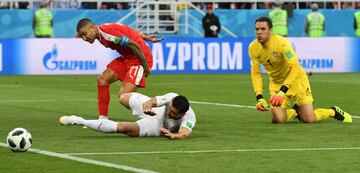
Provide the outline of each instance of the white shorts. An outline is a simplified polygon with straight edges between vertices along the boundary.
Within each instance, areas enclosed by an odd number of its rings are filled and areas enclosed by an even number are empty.
[[[133,115],[137,116],[141,119],[135,122],[139,125],[140,131],[139,135],[140,137],[147,136],[160,136],[160,130],[163,126],[163,119],[162,115],[164,115],[165,111],[165,106],[153,108],[151,109],[157,114],[154,116],[150,116],[144,113],[143,110],[143,103],[152,98],[149,97],[138,93],[132,93],[132,94],[129,99],[129,105],[132,111]]]

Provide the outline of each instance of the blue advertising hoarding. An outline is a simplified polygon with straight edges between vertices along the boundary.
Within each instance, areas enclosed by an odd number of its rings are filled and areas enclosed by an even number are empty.
[[[61,74],[100,74],[111,60],[119,56],[117,52],[103,46],[97,40],[93,45],[76,38],[70,39],[0,39],[0,75],[31,75],[42,74],[46,75]],[[248,54],[248,46],[253,39],[247,38],[241,39],[193,38],[189,39],[181,38],[167,38],[159,43],[148,43],[153,55],[153,61],[152,74],[181,74],[244,73],[250,73],[250,62]],[[326,73],[331,72],[360,72],[360,52],[357,47],[360,47],[360,39],[343,37],[311,38],[298,38],[289,38],[298,56],[299,61],[306,71]]]
[[[154,62],[152,70],[155,73],[227,73],[236,73],[249,72],[249,58],[247,58],[247,47],[252,40],[250,39],[223,39],[209,38],[187,39],[169,38],[171,39],[166,39],[160,43],[152,44],[150,46],[153,54]]]

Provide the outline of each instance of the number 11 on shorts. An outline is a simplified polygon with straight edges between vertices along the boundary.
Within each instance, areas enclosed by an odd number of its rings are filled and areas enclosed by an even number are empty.
[[[130,68],[129,75],[132,80],[133,80],[135,85],[139,85],[141,80],[143,77],[143,73],[144,71],[142,66],[140,65],[134,65]]]

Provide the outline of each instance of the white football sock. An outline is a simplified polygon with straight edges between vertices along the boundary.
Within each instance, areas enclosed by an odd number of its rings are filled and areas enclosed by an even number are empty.
[[[84,119],[80,121],[79,124],[84,125],[94,130],[99,131],[105,133],[113,133],[117,132],[117,122],[106,119],[90,120],[84,120]]]
[[[100,114],[99,119],[108,119],[108,116],[102,115],[101,116]]]

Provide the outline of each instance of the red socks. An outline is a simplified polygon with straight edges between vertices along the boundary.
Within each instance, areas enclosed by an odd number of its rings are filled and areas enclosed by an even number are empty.
[[[99,115],[103,116],[107,116],[108,114],[108,107],[110,99],[110,95],[109,86],[98,86],[98,109]]]

